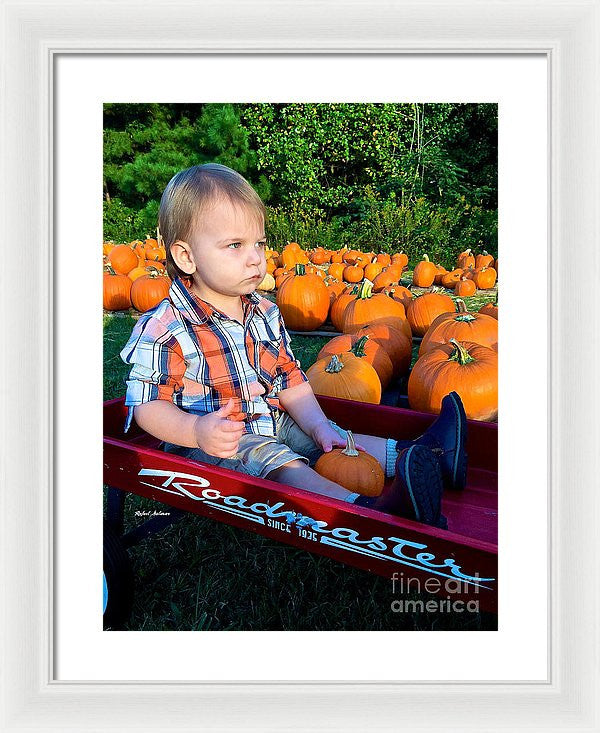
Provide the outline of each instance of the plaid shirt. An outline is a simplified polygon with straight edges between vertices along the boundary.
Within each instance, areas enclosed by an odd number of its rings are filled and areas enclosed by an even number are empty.
[[[308,380],[290,348],[290,340],[277,305],[255,293],[241,297],[244,310],[243,325],[191,293],[181,279],[176,278],[170,287],[169,296],[153,309],[141,315],[120,355],[124,362],[133,365],[128,378],[125,403],[129,408],[125,428],[125,433],[131,424],[134,406],[156,399],[169,400],[185,411],[196,414],[205,414],[219,409],[233,396],[236,400],[236,411],[246,412],[245,432],[275,436],[275,414],[281,408],[277,393]],[[262,386],[264,391],[263,395],[254,396]]]

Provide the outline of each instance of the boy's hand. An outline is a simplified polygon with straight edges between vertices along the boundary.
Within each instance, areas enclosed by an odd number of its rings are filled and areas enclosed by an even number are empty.
[[[198,417],[194,426],[195,436],[198,447],[210,455],[221,458],[233,458],[237,452],[240,439],[244,432],[244,413],[236,412],[234,399],[230,398],[227,403],[217,411]]]
[[[330,452],[334,448],[339,447],[346,448],[346,441],[341,437],[337,431],[332,428],[329,422],[322,422],[314,427],[311,436],[316,444],[325,452]],[[360,450],[365,450],[362,446],[356,443],[356,448]]]

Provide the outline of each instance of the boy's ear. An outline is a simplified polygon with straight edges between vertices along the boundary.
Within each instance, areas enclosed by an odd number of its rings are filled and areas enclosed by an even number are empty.
[[[196,270],[196,266],[191,249],[188,243],[182,240],[178,240],[171,245],[170,250],[172,256],[175,263],[180,270],[188,275],[192,275]]]

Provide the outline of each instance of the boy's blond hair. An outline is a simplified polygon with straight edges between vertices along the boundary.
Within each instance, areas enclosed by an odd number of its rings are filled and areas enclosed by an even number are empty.
[[[162,194],[159,211],[159,229],[166,251],[166,263],[167,271],[172,280],[176,277],[190,278],[190,276],[180,270],[174,261],[170,251],[171,245],[178,240],[187,241],[196,222],[206,208],[221,196],[227,197],[231,203],[247,207],[266,223],[266,208],[257,193],[244,177],[227,166],[215,163],[194,166],[179,172],[170,180]]]

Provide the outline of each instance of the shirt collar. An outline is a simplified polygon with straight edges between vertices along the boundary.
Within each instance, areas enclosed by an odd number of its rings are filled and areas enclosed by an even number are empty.
[[[221,311],[194,295],[181,278],[176,277],[171,284],[169,291],[170,298],[175,306],[187,320],[197,325],[203,325],[216,314],[216,317],[225,316]],[[242,302],[248,303],[251,310],[250,315],[257,314],[266,320],[266,308],[271,304],[255,292],[241,296]]]

